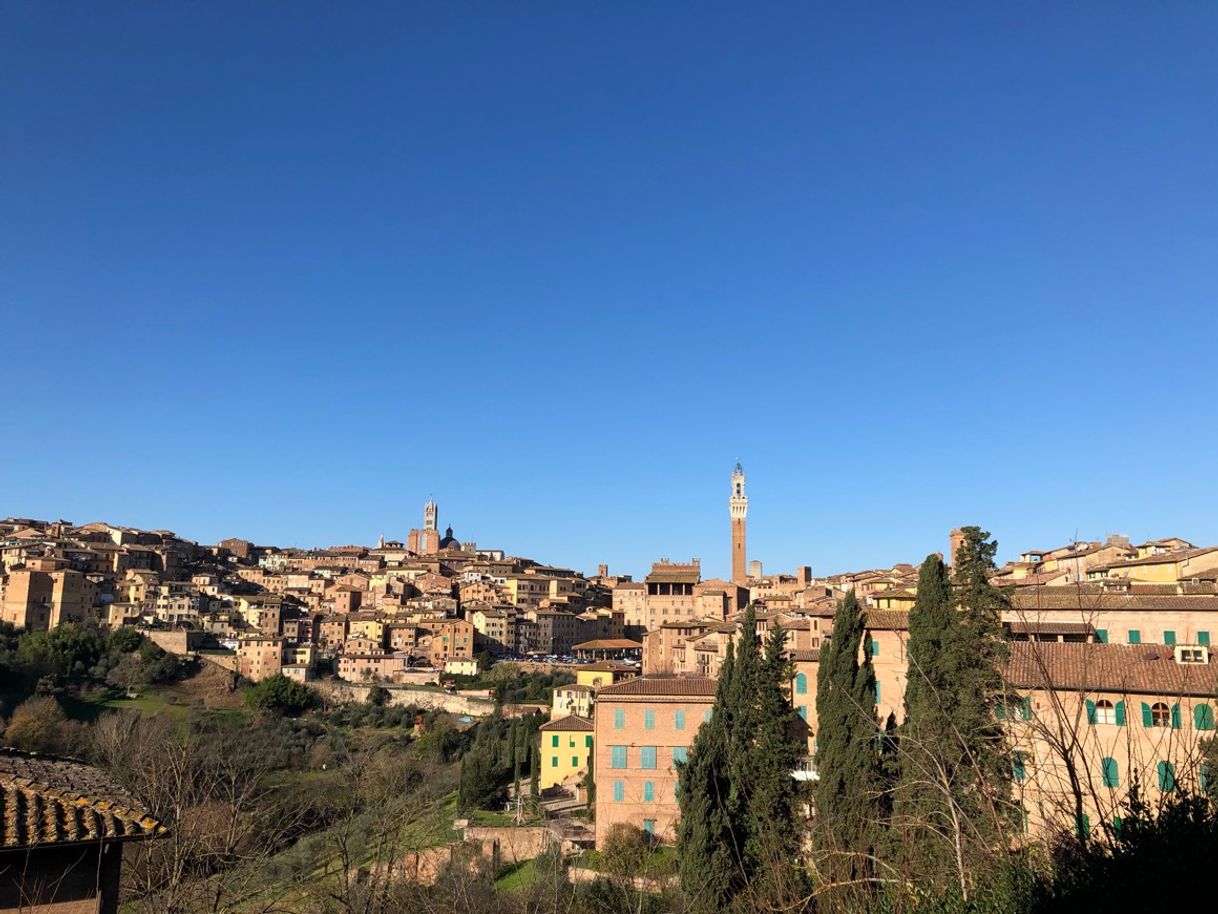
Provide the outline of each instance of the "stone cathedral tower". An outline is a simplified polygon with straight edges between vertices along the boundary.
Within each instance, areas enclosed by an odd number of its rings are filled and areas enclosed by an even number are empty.
[[[738,460],[732,475],[732,493],[729,500],[732,538],[732,582],[741,586],[745,585],[747,577],[746,542],[746,520],[748,501],[745,491],[745,474]]]

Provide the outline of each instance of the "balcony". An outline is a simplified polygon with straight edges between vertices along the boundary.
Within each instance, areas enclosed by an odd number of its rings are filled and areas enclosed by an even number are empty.
[[[799,781],[817,780],[818,777],[814,760],[810,756],[797,761],[796,766],[792,773],[793,778]]]

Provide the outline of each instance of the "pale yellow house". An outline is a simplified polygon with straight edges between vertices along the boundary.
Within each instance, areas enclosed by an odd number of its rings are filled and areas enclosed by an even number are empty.
[[[593,750],[593,721],[576,715],[567,715],[542,725],[539,729],[541,760],[538,787],[541,791],[562,784],[573,786],[586,774]]]

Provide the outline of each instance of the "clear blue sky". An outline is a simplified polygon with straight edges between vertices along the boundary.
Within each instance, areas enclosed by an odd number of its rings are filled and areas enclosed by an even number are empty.
[[[0,513],[169,528],[204,542],[231,535],[297,546],[404,537],[430,494],[461,537],[556,563],[641,574],[653,558],[701,556],[708,575],[728,571],[728,478],[737,456],[749,471],[750,553],[773,571],[808,562],[819,572],[911,561],[944,547],[950,526],[978,522],[1000,538],[1000,556],[1111,532],[1218,542],[1218,5],[1205,3],[747,4],[732,2],[53,3],[6,3],[0,23],[0,351],[6,367]]]

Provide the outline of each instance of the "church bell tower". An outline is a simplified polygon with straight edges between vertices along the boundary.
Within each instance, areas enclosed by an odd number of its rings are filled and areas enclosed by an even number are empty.
[[[732,556],[732,582],[743,587],[747,580],[746,539],[746,521],[748,501],[745,491],[745,476],[742,466],[738,460],[732,474],[732,489],[729,501],[729,508],[731,520]]]

